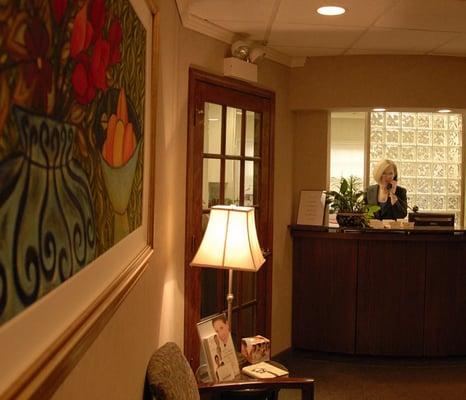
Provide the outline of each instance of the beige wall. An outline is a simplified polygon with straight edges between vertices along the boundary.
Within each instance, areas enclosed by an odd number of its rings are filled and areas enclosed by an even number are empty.
[[[293,126],[292,114],[289,109],[289,89],[290,69],[281,65],[265,60],[259,67],[258,73],[260,84],[275,91],[276,96],[275,121],[274,185],[274,202],[273,225],[274,229],[273,248],[272,327],[272,352],[275,354],[289,348],[291,344],[291,250],[291,238],[287,227],[291,223],[292,203],[292,170],[293,148],[292,132]]]
[[[437,107],[466,108],[466,58],[434,56],[366,56],[313,57],[309,59],[304,67],[293,69],[291,75],[291,89],[290,108],[296,110],[383,106],[388,107]]]
[[[293,161],[293,222],[296,222],[299,199],[299,194],[301,190],[321,190],[326,189],[327,185],[328,157],[328,133],[329,115],[328,111],[316,110],[314,111],[299,111],[294,114],[295,119]]]

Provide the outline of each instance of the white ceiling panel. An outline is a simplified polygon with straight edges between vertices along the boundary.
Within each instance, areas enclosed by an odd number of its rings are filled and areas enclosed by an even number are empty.
[[[384,50],[382,51],[378,49],[374,49],[370,50],[366,49],[358,49],[353,48],[346,50],[345,55],[378,55],[382,54],[387,55],[425,55],[425,51],[415,51],[413,50],[405,51],[397,49],[388,50]]]
[[[375,26],[384,27],[439,31],[462,32],[466,32],[466,1],[458,0],[401,0],[378,20]]]
[[[432,54],[447,55],[466,56],[466,34],[461,34],[456,37],[445,44],[439,47],[432,51]]]
[[[187,13],[197,16],[197,23],[187,27],[228,42],[237,34],[258,42],[265,42],[274,50],[269,53],[274,55],[274,60],[280,59],[280,55],[293,63],[293,57],[298,60],[306,56],[368,54],[433,54],[459,56],[466,56],[466,0],[259,0],[176,0],[183,22]],[[341,16],[329,17],[318,15],[315,10],[320,6],[329,4],[342,6],[348,11]],[[211,24],[210,29],[202,23]]]
[[[455,33],[441,32],[430,32],[414,30],[396,30],[376,28],[372,28],[359,38],[352,47],[356,49],[379,50],[383,51],[390,50],[410,51],[419,52],[428,52],[437,47],[445,43],[457,35]]]
[[[308,47],[286,46],[270,46],[275,50],[283,54],[290,56],[298,57],[315,56],[319,56],[342,55],[346,49],[342,48],[340,49],[332,48],[318,48]]]
[[[336,27],[313,25],[291,24],[276,24],[272,32],[268,43],[272,46],[285,46],[290,45],[302,47],[333,48],[345,48],[357,39],[365,30],[353,27]]]
[[[210,21],[216,20],[247,21],[257,21],[268,22],[273,6],[273,1],[269,0],[191,0],[189,3],[189,13]]]
[[[264,22],[255,22],[233,21],[214,20],[210,22],[236,33],[241,36],[254,41],[263,41],[265,37],[265,34],[267,26]]]
[[[317,0],[282,0],[277,15],[276,22],[281,23],[296,23],[343,26],[368,26],[386,10],[391,8],[395,2],[394,0],[337,0],[333,1]],[[330,17],[317,14],[316,9],[324,5],[342,6],[347,10],[345,14],[338,16]]]

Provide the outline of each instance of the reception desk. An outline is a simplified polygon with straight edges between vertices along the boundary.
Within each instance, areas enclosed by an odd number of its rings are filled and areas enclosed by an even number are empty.
[[[420,229],[394,231],[382,230],[341,231],[336,229],[298,225],[292,225],[290,229],[293,239],[293,308],[292,347],[317,351],[356,354],[403,356],[437,356],[466,355],[466,234],[464,230]]]

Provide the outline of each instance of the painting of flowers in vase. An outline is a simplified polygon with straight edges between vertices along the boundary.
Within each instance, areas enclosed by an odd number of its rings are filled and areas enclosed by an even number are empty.
[[[78,272],[141,225],[144,158],[144,118],[146,62],[146,31],[129,0],[5,0],[0,2],[0,324],[4,323]]]

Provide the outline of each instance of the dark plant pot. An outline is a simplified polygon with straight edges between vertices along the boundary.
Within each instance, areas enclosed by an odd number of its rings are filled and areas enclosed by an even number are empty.
[[[339,212],[338,212],[336,216],[336,219],[340,227],[344,227],[361,228],[366,226],[366,222],[365,218],[364,213]]]

